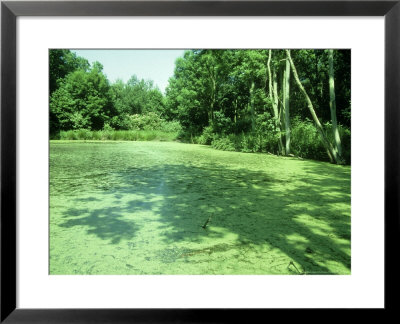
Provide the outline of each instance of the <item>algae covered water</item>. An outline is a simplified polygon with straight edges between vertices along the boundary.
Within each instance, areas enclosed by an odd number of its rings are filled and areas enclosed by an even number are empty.
[[[251,274],[351,274],[350,243],[350,168],[320,162],[268,155],[218,151],[206,146],[168,142],[65,142],[53,141],[50,145],[50,274]]]

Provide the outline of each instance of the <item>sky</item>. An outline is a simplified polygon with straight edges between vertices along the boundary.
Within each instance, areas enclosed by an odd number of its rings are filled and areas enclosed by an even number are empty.
[[[183,56],[184,50],[119,50],[70,50],[80,56],[86,58],[91,64],[95,61],[100,62],[103,66],[103,72],[111,83],[115,82],[118,78],[125,82],[129,80],[131,76],[135,74],[140,79],[153,80],[155,85],[164,93],[168,83],[168,79],[173,76],[175,64],[175,60],[179,57]]]

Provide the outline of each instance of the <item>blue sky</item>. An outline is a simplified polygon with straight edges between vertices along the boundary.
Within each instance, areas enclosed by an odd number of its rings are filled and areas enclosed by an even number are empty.
[[[173,76],[175,61],[178,57],[183,56],[184,50],[71,50],[79,56],[86,58],[91,63],[98,60],[104,67],[103,71],[111,83],[115,82],[117,79],[121,79],[125,82],[134,74],[140,79],[153,80],[155,85],[163,92],[168,84],[168,79]]]

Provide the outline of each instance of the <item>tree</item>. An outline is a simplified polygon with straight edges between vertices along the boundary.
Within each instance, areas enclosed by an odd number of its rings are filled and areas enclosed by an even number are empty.
[[[205,93],[205,100],[208,102],[206,107],[208,116],[209,123],[213,120],[217,94],[217,72],[218,74],[217,58],[218,52],[214,50],[202,50],[199,54],[200,67],[202,67],[202,69],[198,71],[203,75],[203,79],[202,77]]]
[[[290,64],[289,60],[286,59],[286,66],[284,74],[283,95],[284,100],[283,101],[284,112],[285,126],[285,133],[286,131],[285,142],[286,146],[285,147],[286,155],[290,155],[290,116],[289,105],[290,83]]]
[[[295,80],[300,90],[303,94],[306,100],[308,107],[316,126],[319,133],[320,133],[321,139],[327,151],[327,153],[331,162],[342,163],[342,161],[336,150],[332,145],[328,139],[324,130],[316,114],[312,103],[298,76],[296,68],[291,57],[290,50],[286,50],[287,57],[290,63]]]
[[[269,95],[269,96],[272,107],[272,110],[276,128],[278,133],[279,146],[279,150],[282,155],[286,154],[285,153],[281,133],[281,126],[279,108],[278,110],[279,102],[278,91],[277,87],[276,72],[274,68],[271,73],[271,68],[272,50],[269,50],[267,66],[268,68]]]
[[[330,108],[332,123],[332,129],[334,141],[335,141],[336,149],[340,158],[342,158],[342,150],[340,137],[338,128],[337,123],[336,108],[335,89],[334,80],[333,57],[333,51],[331,48],[329,51],[328,49],[329,59],[329,84],[330,104]]]
[[[236,58],[233,65],[234,65],[231,69],[231,74],[236,82],[235,92],[239,93],[245,89],[246,93],[242,93],[241,97],[246,99],[246,108],[242,116],[243,117],[249,120],[250,131],[254,133],[256,126],[257,115],[264,112],[265,107],[267,100],[264,89],[266,80],[265,51],[263,50],[236,50],[235,54]]]
[[[54,132],[58,130],[78,129],[83,128],[97,130],[102,129],[105,123],[109,121],[116,113],[111,101],[109,82],[103,73],[101,64],[95,62],[89,71],[81,70],[77,70],[68,74],[65,78],[61,80],[59,87],[55,90],[50,99],[50,130]]]
[[[90,67],[85,59],[79,58],[69,50],[55,50],[50,52],[50,79],[51,87],[50,110],[50,128],[52,133],[62,130],[85,128],[95,130],[103,128],[106,123],[116,129],[131,129],[135,123],[146,119],[179,121],[187,138],[192,137],[208,143],[219,140],[227,147],[248,152],[273,152],[283,155],[293,154],[309,158],[326,159],[325,149],[331,162],[343,163],[343,155],[350,161],[349,151],[350,143],[350,50],[328,50],[240,50],[236,49],[218,50],[187,50],[182,57],[176,60],[174,75],[170,78],[165,97],[151,80],[143,80],[134,75],[126,82],[118,80],[111,86],[102,71],[102,65],[96,62]],[[330,127],[332,121],[333,136],[324,130]],[[341,126],[341,138],[337,137]],[[310,112],[313,122],[309,120]]]
[[[49,84],[50,96],[58,87],[59,82],[64,78],[70,73],[76,70],[80,70],[87,71],[89,68],[89,64],[87,60],[81,57],[79,57],[74,53],[69,50],[65,49],[49,49]]]
[[[166,92],[167,115],[178,120],[186,132],[190,135],[199,135],[203,129],[208,125],[211,118],[211,110],[212,106],[211,102],[214,95],[210,93],[210,85],[209,72],[204,66],[204,62],[209,61],[209,58],[201,60],[201,51],[186,51],[183,57],[176,60],[174,75],[170,80]]]

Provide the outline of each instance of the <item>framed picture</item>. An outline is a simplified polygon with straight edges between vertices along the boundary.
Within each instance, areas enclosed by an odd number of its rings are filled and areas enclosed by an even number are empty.
[[[274,308],[393,308],[395,302],[389,298],[398,283],[393,268],[399,231],[398,177],[399,153],[399,27],[400,4],[395,1],[260,1],[66,1],[1,1],[1,187],[1,320],[8,323],[27,322],[227,322],[234,321],[239,309],[248,316]],[[190,143],[206,144],[210,140],[217,149],[231,146],[242,152],[261,152],[281,161],[300,161],[303,180],[299,189],[292,189],[298,170],[286,169],[284,176],[268,164],[275,180],[257,169],[256,160],[240,160],[253,166],[226,168],[220,161],[235,161],[230,152],[211,163],[201,162],[201,149],[192,153],[197,159],[163,166],[161,154],[154,159],[154,165],[145,160],[142,165],[126,162],[131,156],[123,144],[108,151],[107,163],[119,163],[111,178],[102,165],[105,152],[80,147],[64,152],[67,146],[49,139],[107,139],[120,136],[166,136],[150,134],[144,124],[155,123],[175,132],[178,119]],[[175,73],[167,91],[167,81],[154,84],[136,77],[113,83],[107,98],[88,96],[96,102],[90,107],[105,106],[88,117],[73,111],[66,118],[57,105],[79,104],[69,90],[86,77],[90,85],[112,76],[108,65],[96,63],[123,61],[122,53],[127,51],[145,66],[158,65],[154,78],[162,74],[160,61],[176,50]],[[311,113],[309,124],[306,118],[294,125],[303,131],[312,128],[317,135],[319,124],[306,82],[320,84],[318,106],[331,106],[335,101],[333,79],[334,70],[346,86],[336,87],[336,100],[341,106],[339,121],[343,140],[352,127],[350,156],[350,134],[340,150],[336,139],[328,140],[310,154],[288,144],[298,136],[290,124],[289,112],[289,87],[293,101],[304,102],[304,109],[298,105],[298,115]],[[213,111],[204,111],[205,122],[190,109],[192,103],[201,100],[182,85],[190,77],[179,73],[191,64],[197,79],[201,79],[201,63],[219,59],[218,68],[225,77],[219,86],[228,90]],[[124,107],[124,97],[139,91],[156,101],[169,91],[168,101],[184,102],[184,114],[170,112],[177,120],[139,106]],[[73,77],[53,77],[52,58],[69,56],[79,70]],[[334,167],[326,162],[320,167],[303,159],[319,159],[337,163],[350,165],[340,167],[335,181],[327,181],[325,174]],[[260,144],[253,144],[257,128],[281,119],[271,126],[277,135],[271,140],[259,137]],[[205,104],[217,105],[211,82],[204,85],[206,94]],[[109,100],[114,100],[113,107],[130,113],[103,116]],[[174,151],[183,161],[189,152],[168,144],[164,151]],[[135,147],[137,157],[163,148]],[[157,222],[148,210],[159,210],[169,221]],[[277,225],[276,230],[262,224],[266,212]],[[257,105],[276,106],[276,112],[256,110]],[[242,218],[252,214],[254,225],[244,227]],[[273,266],[259,266],[269,252]],[[131,223],[128,214],[134,212],[144,219]],[[87,171],[79,159],[97,168],[95,173]],[[320,235],[336,245],[318,245]],[[128,257],[133,253],[141,260],[139,268]],[[308,79],[299,69],[318,71]],[[166,186],[175,189],[163,195],[164,204],[158,200]],[[322,131],[338,127],[332,122],[321,126]],[[263,73],[247,77],[246,68]],[[199,216],[195,228],[187,215]],[[232,186],[245,187],[247,191],[233,192]],[[348,292],[337,300],[337,292],[347,288]],[[144,218],[155,226],[146,228]],[[133,181],[136,185],[134,194],[129,187]],[[351,183],[351,224],[350,219],[350,179]],[[361,291],[368,283],[370,292]],[[318,195],[321,207],[313,200]],[[291,296],[284,296],[292,286]],[[332,218],[325,223],[321,217]],[[266,289],[273,293],[265,297]]]

